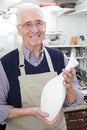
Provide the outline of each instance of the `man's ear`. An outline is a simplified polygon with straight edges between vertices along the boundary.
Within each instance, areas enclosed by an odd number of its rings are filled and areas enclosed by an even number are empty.
[[[21,28],[18,24],[16,27],[17,27],[18,33],[21,37]]]

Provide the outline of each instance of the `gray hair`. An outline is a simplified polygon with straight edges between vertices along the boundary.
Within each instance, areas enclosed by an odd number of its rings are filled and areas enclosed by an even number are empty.
[[[22,12],[24,12],[26,10],[35,10],[39,11],[39,12],[41,15],[43,21],[45,21],[44,17],[44,13],[43,12],[39,6],[35,4],[27,2],[28,3],[24,3],[18,6],[18,9],[16,13],[17,21],[17,25],[20,24],[21,24],[21,16]]]

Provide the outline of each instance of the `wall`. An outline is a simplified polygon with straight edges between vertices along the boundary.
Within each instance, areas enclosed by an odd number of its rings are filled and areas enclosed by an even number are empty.
[[[56,19],[57,21],[57,17],[56,13],[51,13],[47,12],[43,14],[45,14],[46,26],[47,33],[48,32],[52,31],[50,32],[52,32],[57,30],[57,26],[56,21],[57,23]]]
[[[5,54],[11,50],[15,48],[15,37],[16,29],[15,18],[14,14],[10,16],[9,15],[9,19],[6,15],[6,17],[2,16],[0,16],[0,57],[4,55],[2,54]]]
[[[57,17],[57,28],[58,30],[62,30],[65,36],[65,43],[67,44],[71,43],[70,42],[71,37],[77,35],[77,36],[82,34],[82,35],[86,36],[85,37],[87,41],[87,28],[86,30],[87,22],[87,17],[83,16],[84,17],[80,16],[74,16],[62,15],[64,16]]]
[[[56,11],[58,12],[50,12],[52,13],[48,12],[48,14],[46,11],[45,16],[45,17],[47,25],[47,32],[48,32],[52,31],[50,32],[57,31],[61,31],[63,32],[62,43],[65,44],[70,44],[71,37],[74,36],[84,35],[84,36],[86,39],[87,41],[87,28],[86,30],[87,17],[85,16],[81,16],[69,15],[65,14],[67,15],[63,14],[65,15],[60,15],[61,13],[61,11]]]
[[[44,9],[44,13],[46,22],[46,28],[47,32],[62,31],[63,31],[64,36],[62,40],[63,40],[64,44],[70,44],[70,41],[71,37],[77,35],[77,36],[80,35],[84,35],[87,41],[87,28],[86,30],[87,17],[85,16],[77,16],[71,15],[73,16],[69,15],[66,15],[58,16],[62,11],[63,10],[53,9],[55,10]]]

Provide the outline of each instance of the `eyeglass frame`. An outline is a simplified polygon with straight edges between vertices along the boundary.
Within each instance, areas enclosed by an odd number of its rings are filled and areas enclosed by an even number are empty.
[[[35,21],[35,23],[31,23],[33,22],[29,21],[23,24],[19,24],[20,27],[21,25],[24,29],[28,30],[32,30],[33,26],[37,27],[37,29],[39,29],[43,27],[45,27],[43,26],[47,23],[44,21],[39,20]],[[30,27],[29,28],[29,26],[30,26]]]

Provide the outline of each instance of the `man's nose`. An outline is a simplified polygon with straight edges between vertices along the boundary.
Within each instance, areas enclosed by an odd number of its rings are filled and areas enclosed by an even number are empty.
[[[32,30],[31,31],[36,33],[37,31],[38,33],[38,28],[34,23],[32,26]]]

